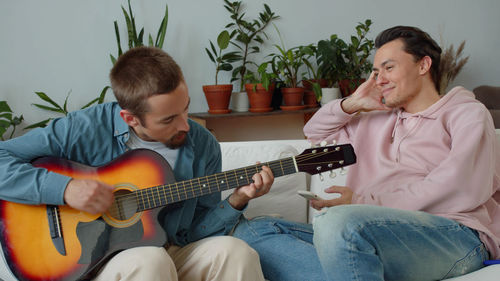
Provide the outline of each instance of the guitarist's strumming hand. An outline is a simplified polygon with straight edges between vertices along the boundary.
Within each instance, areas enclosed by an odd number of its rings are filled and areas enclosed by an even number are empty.
[[[98,181],[87,179],[72,179],[68,184],[64,193],[64,199],[67,205],[75,209],[93,214],[103,213],[110,207],[114,199],[113,193],[114,187]]]
[[[262,170],[252,176],[253,183],[249,185],[236,188],[229,198],[228,201],[231,206],[236,209],[242,210],[251,199],[259,197],[269,192],[270,188],[274,181],[274,176],[270,168],[266,166],[262,166]]]

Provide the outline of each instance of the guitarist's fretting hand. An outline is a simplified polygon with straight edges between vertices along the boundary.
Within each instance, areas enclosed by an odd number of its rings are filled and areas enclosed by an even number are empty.
[[[64,193],[64,199],[67,205],[75,209],[93,214],[103,213],[110,207],[114,199],[113,193],[114,187],[95,180],[83,179],[72,179],[68,184]]]
[[[262,171],[253,175],[252,178],[253,182],[249,185],[236,188],[228,200],[229,204],[235,209],[242,210],[245,206],[251,199],[259,197],[269,192],[270,188],[274,181],[274,176],[270,168],[266,166],[262,166]]]

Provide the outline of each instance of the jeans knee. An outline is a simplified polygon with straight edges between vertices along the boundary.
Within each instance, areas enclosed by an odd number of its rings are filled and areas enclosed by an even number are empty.
[[[346,240],[350,238],[352,234],[359,231],[362,227],[364,220],[366,220],[366,214],[370,213],[370,206],[358,205],[340,205],[329,209],[324,213],[315,218],[313,227],[314,231],[314,244],[318,247],[322,247],[327,245],[334,245],[337,243],[344,244]]]

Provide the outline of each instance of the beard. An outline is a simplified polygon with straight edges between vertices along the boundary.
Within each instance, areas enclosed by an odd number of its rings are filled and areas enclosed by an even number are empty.
[[[185,144],[186,140],[187,132],[183,131],[176,133],[170,140],[163,144],[166,144],[164,145],[171,149],[176,149],[181,147]]]

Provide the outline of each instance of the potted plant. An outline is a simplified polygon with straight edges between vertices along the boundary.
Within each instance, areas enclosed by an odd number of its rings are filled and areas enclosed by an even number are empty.
[[[275,81],[277,77],[275,73],[267,70],[268,68],[269,62],[263,62],[258,68],[256,73],[249,71],[248,70],[245,76],[245,81],[250,82],[245,84],[245,89],[249,99],[250,107],[249,112],[263,112],[272,111],[273,109],[271,105],[273,94],[275,87]]]
[[[202,87],[209,107],[208,113],[220,114],[232,112],[228,108],[233,86],[232,84],[218,84],[218,75],[220,71],[230,71],[234,68],[230,64],[240,58],[237,52],[229,52],[224,54],[223,52],[228,46],[233,34],[228,34],[230,33],[224,29],[217,37],[218,52],[212,41],[209,41],[211,49],[205,48],[207,54],[216,67],[215,76],[215,84],[211,85],[205,85]]]
[[[239,80],[239,91],[244,91],[245,77],[248,70],[248,65],[251,64],[257,65],[250,59],[250,55],[260,52],[260,47],[264,42],[262,35],[266,38],[268,37],[264,30],[272,21],[279,18],[270,8],[267,4],[264,4],[264,10],[260,13],[258,18],[253,20],[247,20],[243,18],[246,14],[242,12],[242,2],[240,1],[231,2],[228,0],[224,0],[225,4],[224,6],[230,13],[232,22],[226,25],[226,29],[231,29],[235,34],[235,40],[231,41],[231,44],[237,48],[239,56],[237,61],[238,65],[233,69],[231,82]]]
[[[310,47],[314,55],[303,59],[304,63],[307,68],[307,72],[302,74],[302,84],[304,88],[304,104],[307,107],[316,107],[321,99],[322,89],[328,86],[328,80],[325,79],[325,75],[319,61],[318,52],[319,51],[318,47],[311,44]],[[314,57],[317,60],[314,66],[309,60],[309,59]]]
[[[317,57],[318,73],[320,73],[322,78],[326,81],[325,86],[321,86],[321,90],[318,84],[313,87],[317,99],[323,105],[334,99],[341,97],[340,89],[338,87],[338,82],[342,74],[342,70],[346,68],[343,56],[343,50],[347,49],[347,45],[343,40],[339,39],[337,35],[333,33],[328,40],[320,40],[317,44]]]
[[[299,70],[304,64],[305,58],[312,55],[312,50],[310,46],[299,46],[287,50],[284,46],[274,45],[280,52],[275,54],[271,54],[272,58],[272,65],[273,71],[284,83],[284,87],[281,88],[285,105],[281,107],[284,110],[296,110],[304,107],[302,104],[303,100],[304,88],[298,86],[300,81],[298,76]]]
[[[343,56],[344,62],[340,79],[339,84],[342,94],[344,97],[353,93],[358,86],[366,80],[364,77],[372,71],[372,64],[368,59],[374,47],[374,42],[366,37],[372,23],[371,19],[367,19],[364,23],[359,22],[356,28],[356,36],[351,36],[351,42],[345,46],[342,52]]]

